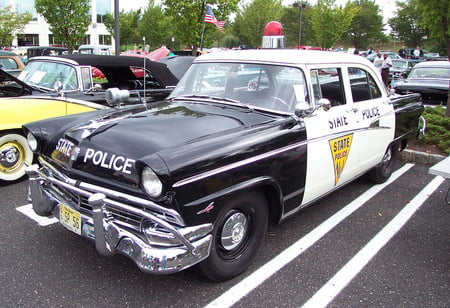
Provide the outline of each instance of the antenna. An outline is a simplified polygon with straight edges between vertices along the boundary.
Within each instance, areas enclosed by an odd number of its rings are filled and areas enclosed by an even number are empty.
[[[145,40],[145,35],[143,38],[144,54],[144,58],[143,56],[144,62],[144,66],[143,64],[144,70],[144,83],[143,90],[144,88],[144,93],[143,97],[144,97],[143,101],[145,104],[146,100],[146,63],[147,55],[145,53],[145,45],[146,47]]]

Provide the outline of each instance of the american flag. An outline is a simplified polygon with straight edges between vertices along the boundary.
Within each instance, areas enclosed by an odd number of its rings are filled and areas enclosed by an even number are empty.
[[[215,18],[214,14],[210,5],[208,4],[206,7],[206,12],[204,20],[204,22],[209,23],[215,24],[220,31],[224,31],[222,29],[226,21],[219,21]]]

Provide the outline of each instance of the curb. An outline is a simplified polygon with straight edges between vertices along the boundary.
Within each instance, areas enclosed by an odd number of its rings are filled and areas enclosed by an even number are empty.
[[[437,163],[446,158],[446,156],[421,152],[405,149],[399,153],[399,159],[408,162],[422,163],[425,164],[433,165]]]

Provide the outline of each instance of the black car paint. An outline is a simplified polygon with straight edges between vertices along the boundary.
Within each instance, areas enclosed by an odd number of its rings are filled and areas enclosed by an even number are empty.
[[[119,191],[148,198],[140,186],[140,173],[144,165],[150,166],[157,173],[167,190],[156,202],[180,212],[188,225],[213,221],[219,211],[221,202],[234,192],[254,188],[262,191],[270,202],[275,221],[279,221],[284,215],[301,204],[305,185],[307,148],[306,130],[301,119],[291,116],[253,110],[236,106],[224,106],[220,104],[205,104],[186,101],[171,101],[165,100],[147,110],[142,106],[111,112],[101,111],[73,116],[42,121],[25,125],[25,130],[34,133],[43,147],[39,154],[51,159],[71,177]],[[417,133],[417,117],[421,114],[423,106],[417,103],[418,94],[391,99],[396,111],[396,128],[395,137],[397,141],[413,138]],[[137,162],[130,175],[92,164],[85,160],[86,148],[129,157]],[[76,161],[68,163],[68,158],[56,159],[55,146],[60,138],[68,139],[82,149]],[[79,127],[87,124],[92,115],[104,120],[116,117],[120,119],[101,126],[88,137],[81,140]],[[216,207],[207,213],[201,212],[213,202]]]
[[[142,166],[147,165],[156,171],[167,188],[171,187],[158,201],[170,208],[178,209],[188,225],[201,223],[212,220],[211,215],[216,215],[216,210],[209,215],[197,215],[213,200],[218,200],[236,190],[258,186],[267,192],[279,204],[275,209],[279,220],[281,213],[293,208],[301,202],[306,172],[306,132],[301,122],[290,116],[282,116],[254,111],[239,107],[224,108],[219,104],[208,105],[185,102],[175,102],[164,101],[147,111],[136,113],[136,109],[121,110],[116,114],[119,118],[128,113],[127,117],[99,128],[101,132],[81,140],[73,123],[87,123],[81,120],[88,117],[84,114],[68,117],[65,125],[60,124],[61,130],[38,133],[41,127],[53,126],[56,121],[63,122],[62,118],[42,121],[25,125],[26,129],[34,133],[43,146],[41,154],[50,158],[70,176],[119,191],[138,195],[148,198],[140,188],[139,178]],[[86,148],[115,154],[119,154],[136,160],[136,166],[129,175],[94,165],[89,161],[85,161]],[[55,151],[55,145],[61,137],[73,142],[82,149],[76,161],[72,162]],[[220,172],[184,185],[172,186],[178,182],[210,170],[224,168],[225,172]],[[281,199],[295,191],[301,192],[288,200]],[[286,210],[278,208],[286,201],[287,206]],[[50,142],[45,141],[45,136],[53,136]],[[106,112],[94,112],[103,116]],[[298,182],[293,182],[291,178],[297,178]],[[293,145],[293,149],[288,149],[289,145]],[[130,133],[135,137],[129,139]],[[273,153],[266,157],[267,152]],[[240,167],[233,167],[234,163]]]

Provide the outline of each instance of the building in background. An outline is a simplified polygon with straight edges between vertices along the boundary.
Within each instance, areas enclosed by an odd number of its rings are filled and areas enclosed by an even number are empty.
[[[23,32],[17,35],[12,42],[13,47],[40,46],[58,45],[59,42],[55,42],[53,34],[50,32],[49,27],[44,18],[36,12],[34,0],[0,0],[0,8],[4,8],[10,6],[12,11],[20,14],[23,13],[28,12],[32,14],[33,18],[25,27]],[[108,13],[113,13],[114,5],[114,0],[91,0],[91,8],[90,12],[91,16],[91,23],[86,34],[85,40],[79,44],[102,45],[108,45],[112,46],[114,44],[114,40],[112,36],[108,31],[103,23],[104,16]]]

